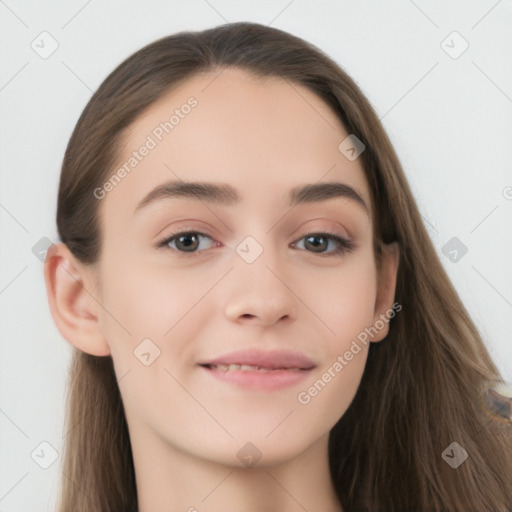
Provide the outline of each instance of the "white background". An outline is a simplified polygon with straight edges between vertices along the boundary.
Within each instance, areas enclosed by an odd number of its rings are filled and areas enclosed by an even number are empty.
[[[0,5],[0,39],[2,49],[0,71],[0,145],[1,178],[0,199],[1,255],[0,291],[1,367],[0,426],[0,512],[53,510],[59,478],[60,459],[44,470],[31,459],[31,452],[44,440],[61,453],[63,438],[64,386],[71,348],[53,325],[46,301],[41,263],[32,252],[32,247],[44,236],[56,241],[55,213],[58,179],[64,151],[76,121],[90,97],[110,71],[132,53],[153,40],[181,30],[198,30],[233,21],[254,21],[280,28],[306,39],[333,57],[359,84],[379,114],[397,150],[438,253],[504,377],[512,382],[512,244],[511,239],[512,197],[512,1],[450,1],[248,1],[195,0],[177,1],[78,0],[55,2],[1,0]],[[48,59],[42,59],[30,46],[43,30],[49,32],[60,46]],[[455,60],[444,51],[440,43],[455,30],[469,43],[469,48]],[[467,254],[455,264],[442,253],[442,246],[455,235],[469,248]],[[459,49],[461,41],[452,37],[444,43]]]

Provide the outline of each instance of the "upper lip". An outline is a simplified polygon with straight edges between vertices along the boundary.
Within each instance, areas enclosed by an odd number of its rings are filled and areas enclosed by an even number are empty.
[[[246,349],[228,353],[201,363],[202,366],[213,365],[228,365],[233,364],[255,366],[262,368],[275,369],[284,369],[297,368],[307,370],[314,368],[316,366],[313,361],[303,354],[299,352],[291,350],[276,350]]]

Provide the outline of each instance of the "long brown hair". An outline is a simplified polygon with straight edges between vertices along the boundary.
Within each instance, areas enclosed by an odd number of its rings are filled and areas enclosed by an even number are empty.
[[[159,40],[139,50],[117,67],[105,80],[87,104],[69,141],[62,167],[58,199],[57,224],[61,239],[81,262],[92,265],[100,258],[99,202],[92,192],[107,180],[119,155],[123,137],[130,126],[147,108],[182,81],[200,72],[217,72],[226,67],[239,67],[258,77],[276,77],[311,89],[335,111],[348,133],[356,135],[367,147],[360,156],[374,205],[375,245],[397,241],[401,251],[395,299],[404,309],[392,320],[386,341],[371,344],[362,380],[353,402],[329,434],[329,459],[332,479],[340,502],[346,511],[504,511],[512,509],[512,425],[485,413],[481,403],[486,388],[502,379],[477,330],[443,268],[427,232],[394,149],[371,105],[351,78],[337,64],[313,45],[278,29],[247,22],[229,24],[198,32],[182,32]],[[69,378],[65,449],[59,512],[137,511],[137,498],[133,460],[123,405],[111,357],[91,356],[74,348]],[[455,441],[468,452],[468,459],[454,470],[441,455]]]

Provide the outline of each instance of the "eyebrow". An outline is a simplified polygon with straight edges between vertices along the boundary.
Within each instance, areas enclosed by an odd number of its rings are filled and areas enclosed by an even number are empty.
[[[137,205],[135,212],[156,201],[175,198],[185,198],[199,200],[228,207],[240,203],[242,199],[237,189],[230,185],[223,183],[201,182],[170,181],[156,187],[145,196]],[[369,211],[367,204],[358,192],[349,185],[338,182],[327,182],[323,183],[302,185],[292,188],[289,193],[288,206],[293,207],[299,204],[309,203],[328,200],[334,198],[349,198],[364,208],[367,215]]]

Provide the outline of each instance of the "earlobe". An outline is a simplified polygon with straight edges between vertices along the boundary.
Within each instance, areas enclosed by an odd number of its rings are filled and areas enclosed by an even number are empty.
[[[399,245],[396,241],[392,243],[382,245],[382,258],[381,267],[378,279],[378,286],[374,317],[372,323],[373,330],[369,341],[376,342],[384,340],[389,332],[389,320],[394,316],[395,312],[394,306],[395,300],[395,294],[400,255]],[[392,316],[388,313],[392,311]]]
[[[74,257],[65,244],[55,244],[47,253],[44,265],[44,275],[48,301],[53,320],[62,336],[70,343],[84,352],[98,356],[105,356],[111,354],[109,346],[101,330],[98,316],[100,307],[97,298],[91,270],[81,263]]]

